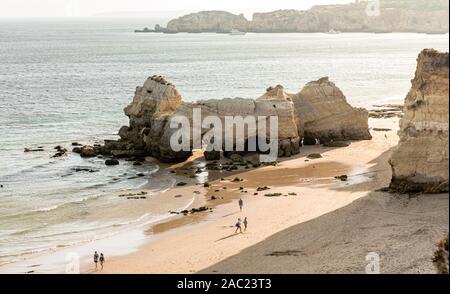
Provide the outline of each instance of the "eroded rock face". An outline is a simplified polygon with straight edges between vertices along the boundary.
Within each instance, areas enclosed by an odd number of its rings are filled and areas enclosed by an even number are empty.
[[[111,154],[118,153],[122,155],[128,154],[128,156],[139,155],[149,155],[157,158],[165,162],[175,162],[182,161],[189,157],[192,153],[183,151],[177,152],[172,151],[170,147],[170,135],[174,132],[170,128],[170,119],[174,114],[182,105],[182,98],[175,86],[168,82],[161,76],[152,76],[146,81],[142,87],[137,87],[132,103],[124,109],[125,114],[129,117],[129,127],[125,126],[120,129],[119,134],[122,140],[119,144],[113,143]]]
[[[192,112],[192,108],[200,109],[202,118],[209,116],[215,116],[220,118],[223,128],[223,139],[226,135],[226,126],[225,117],[234,117],[238,116],[245,118],[253,117],[256,123],[258,129],[258,117],[262,116],[267,118],[266,123],[266,133],[265,135],[268,139],[270,135],[269,120],[270,115],[278,117],[278,144],[279,148],[278,157],[288,157],[299,153],[300,143],[301,140],[297,126],[297,119],[293,103],[280,84],[274,88],[269,88],[265,94],[255,100],[251,99],[235,98],[215,99],[200,101],[194,104],[187,105],[187,108],[182,108],[176,113],[188,116]],[[246,127],[244,133],[245,146],[247,146],[247,141],[250,137]],[[206,133],[210,129],[202,129],[202,134]],[[224,154],[234,154],[232,152]]]
[[[255,13],[249,27],[250,31],[261,32],[327,32],[333,29],[334,30],[345,32],[417,32],[444,33],[448,31],[448,1],[444,0],[380,0],[379,13],[373,15],[367,13],[369,2],[363,1],[342,5],[317,5],[306,11],[292,10],[282,10],[264,13]]]
[[[193,114],[195,110],[201,115],[201,119],[208,117],[215,117],[219,119],[222,125],[222,138],[226,139],[227,129],[226,117],[253,118],[256,123],[256,128],[263,126],[258,124],[258,117],[265,117],[266,123],[266,131],[264,135],[267,139],[270,134],[270,117],[275,115],[278,119],[278,157],[288,157],[299,153],[304,133],[323,140],[354,140],[370,138],[367,123],[367,111],[352,108],[346,101],[342,93],[327,78],[308,84],[303,91],[295,95],[286,93],[281,85],[268,88],[264,94],[256,99],[230,98],[205,100],[193,103],[185,103],[174,85],[168,82],[162,76],[153,76],[148,79],[142,87],[137,87],[132,103],[125,108],[125,113],[129,118],[129,126],[124,126],[119,131],[120,141],[105,141],[105,146],[101,146],[100,150],[101,154],[117,157],[131,157],[152,156],[164,162],[180,162],[185,160],[192,154],[191,150],[174,152],[169,141],[178,129],[169,127],[172,118],[181,117],[186,118],[192,129],[195,121]],[[243,133],[245,151],[249,150],[248,145],[249,139],[254,137],[245,126]],[[220,156],[219,152],[207,152],[205,158],[217,160]],[[211,126],[202,126],[199,136],[202,137],[211,130]],[[222,144],[225,156],[235,153],[224,147],[225,141]],[[193,148],[193,134],[191,128],[190,149]],[[261,151],[259,145],[256,151]],[[257,143],[259,138],[254,138]],[[256,132],[255,136],[261,135]]]
[[[278,156],[283,157],[288,157],[292,155],[298,154],[302,138],[298,129],[298,123],[299,119],[295,110],[292,98],[286,93],[281,85],[278,85],[274,88],[268,88],[263,96],[256,99],[255,103],[256,115],[261,116],[278,116],[278,128],[279,150]]]
[[[415,192],[436,193],[449,191],[449,149],[449,139],[448,135],[449,121],[449,53],[443,53],[430,49],[425,49],[420,54],[417,60],[417,67],[414,79],[412,81],[412,86],[405,100],[404,115],[400,122],[400,128],[399,135],[400,139],[398,147],[394,150],[390,162],[393,173],[391,189],[402,192]]]
[[[278,136],[280,149],[279,156],[290,156],[298,153],[300,143],[293,103],[284,93],[282,86],[278,86],[256,100],[239,98],[212,99],[193,103],[186,103],[182,102],[181,96],[174,86],[166,81],[163,77],[153,76],[146,81],[143,87],[137,87],[133,102],[125,108],[125,113],[129,118],[130,124],[121,128],[119,132],[121,140],[117,141],[108,141],[103,149],[109,150],[109,154],[119,157],[124,156],[136,156],[149,155],[155,157],[164,162],[178,162],[186,160],[192,153],[185,151],[174,152],[170,146],[170,139],[177,129],[170,128],[170,120],[174,117],[186,117],[193,127],[193,109],[198,110],[202,118],[209,116],[215,116],[221,120],[223,128],[223,138],[225,131],[225,116],[254,117],[256,122],[258,116],[278,116],[279,122],[279,131]],[[207,157],[217,159],[218,153],[207,153]],[[201,135],[205,134],[210,128],[202,128]],[[248,139],[248,132],[245,128],[244,139]],[[270,128],[267,128],[267,136]]]
[[[179,32],[228,32],[233,29],[237,29],[241,31],[247,31],[248,21],[243,14],[237,15],[224,11],[203,11],[196,13],[192,13],[170,21],[167,26],[168,30]]]
[[[313,141],[318,138],[321,143],[333,141],[352,140],[369,140],[372,138],[369,131],[368,122],[368,114],[367,110],[360,108],[354,108],[347,102],[346,98],[340,89],[326,77],[307,84],[298,94],[292,95],[296,110],[300,119],[299,128],[301,136],[305,137],[306,141]]]
[[[352,3],[340,5],[317,5],[308,10],[280,10],[253,14],[252,20],[248,20],[242,15],[237,15],[222,11],[204,11],[183,16],[169,22],[167,29],[172,32],[222,32],[234,29],[245,31],[261,33],[306,32],[327,32],[334,30],[345,32],[377,32],[381,33],[396,32],[446,33],[449,29],[449,4],[447,0],[380,0],[380,5],[376,6],[378,2],[372,1],[356,1]]]

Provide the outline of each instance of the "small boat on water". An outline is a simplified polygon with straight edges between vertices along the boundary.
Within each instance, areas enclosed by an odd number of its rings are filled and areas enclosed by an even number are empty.
[[[140,30],[136,30],[133,32],[138,33],[152,33],[157,31],[150,29],[147,27],[143,28],[145,29]]]
[[[342,32],[332,29],[327,32],[329,34],[339,34]]]
[[[230,33],[228,34],[231,35],[245,35],[246,33],[247,32],[243,32],[236,29],[232,29]]]

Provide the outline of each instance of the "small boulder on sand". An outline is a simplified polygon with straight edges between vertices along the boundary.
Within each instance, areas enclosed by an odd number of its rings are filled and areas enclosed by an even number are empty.
[[[351,143],[347,141],[329,141],[331,142],[327,142],[322,145],[325,147],[346,147],[350,146]]]
[[[312,159],[317,159],[322,158],[322,155],[317,153],[311,153],[313,154],[309,154],[307,157],[307,158]]]
[[[348,180],[348,176],[346,175],[341,175],[339,176],[335,176],[335,180],[336,179],[343,181],[347,181]]]

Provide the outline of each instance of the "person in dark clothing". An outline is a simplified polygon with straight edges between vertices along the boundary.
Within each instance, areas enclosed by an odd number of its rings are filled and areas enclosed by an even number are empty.
[[[235,226],[236,228],[235,234],[236,233],[238,232],[239,229],[240,233],[242,233],[242,230],[241,219],[239,218]]]
[[[100,260],[101,269],[103,269],[103,267],[105,260],[103,253],[100,254],[99,262]]]
[[[95,264],[95,268],[97,269],[97,267],[99,259],[99,255],[96,250],[94,254],[93,260]]]

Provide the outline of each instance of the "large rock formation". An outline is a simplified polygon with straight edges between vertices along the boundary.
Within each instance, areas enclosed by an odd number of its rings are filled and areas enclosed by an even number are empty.
[[[239,116],[244,117],[253,116],[257,122],[257,116],[277,116],[279,120],[279,130],[278,134],[279,146],[279,156],[290,156],[299,152],[300,143],[294,110],[293,102],[287,99],[281,86],[269,91],[263,96],[255,100],[238,98],[231,99],[229,98],[217,100],[213,99],[191,103],[182,103],[181,96],[173,85],[167,82],[163,77],[153,76],[146,81],[143,87],[137,87],[133,102],[125,108],[125,114],[130,118],[130,125],[122,127],[119,133],[121,138],[120,142],[108,141],[104,148],[110,151],[112,155],[131,155],[144,154],[153,156],[164,162],[175,162],[184,161],[191,155],[190,151],[173,151],[170,145],[170,139],[177,129],[170,128],[170,119],[176,117],[186,117],[193,127],[193,109],[199,110],[202,118],[210,116],[216,116],[221,120],[222,126],[225,126],[225,116]],[[247,128],[244,132],[244,139],[248,140],[248,133]],[[205,134],[210,129],[202,128],[201,135]],[[223,127],[223,134],[226,128]]]
[[[300,131],[306,141],[318,139],[323,143],[332,141],[353,140],[369,140],[372,138],[368,129],[368,114],[367,110],[360,108],[353,108],[346,100],[346,98],[340,89],[326,77],[318,80],[310,82],[296,95],[292,95],[295,107],[300,119],[299,126]]]
[[[184,32],[228,32],[233,29],[237,29],[243,31],[247,31],[248,21],[243,14],[237,15],[224,11],[204,11],[196,13],[192,13],[170,21],[167,26],[167,29],[171,31]]]
[[[315,6],[306,11],[292,10],[281,10],[264,13],[255,13],[252,20],[248,21],[243,15],[236,15],[222,11],[205,11],[184,16],[169,22],[167,30],[183,32],[213,32],[228,31],[234,28],[242,31],[257,32],[326,32],[333,30],[348,32],[413,32],[436,33],[446,33],[449,29],[449,2],[445,0],[380,0],[380,7],[370,6],[376,1],[357,1],[353,3],[342,5],[325,5]]]
[[[173,131],[170,127],[170,120],[173,115],[182,106],[182,97],[173,85],[169,83],[161,76],[153,76],[146,81],[142,87],[137,87],[132,103],[125,108],[125,113],[129,118],[130,123],[128,127],[122,127],[119,132],[121,139],[125,142],[130,142],[134,149],[142,151],[142,153],[153,156],[163,161],[172,162],[183,161],[192,153],[183,151],[177,152],[173,152],[170,147],[170,137]],[[113,150],[113,156],[115,151]]]
[[[218,117],[222,125],[222,138],[226,138],[227,127],[225,117],[251,117],[257,122],[259,117],[265,117],[267,122],[266,133],[262,135],[267,139],[270,131],[270,116],[277,116],[278,122],[278,157],[287,157],[298,154],[304,134],[326,141],[345,139],[349,140],[370,139],[367,122],[368,118],[367,111],[352,108],[347,102],[341,91],[326,78],[307,84],[299,94],[287,94],[281,85],[268,88],[265,94],[255,99],[232,98],[206,100],[193,103],[185,103],[174,85],[168,82],[162,76],[153,76],[148,79],[142,87],[137,87],[132,103],[125,108],[125,113],[129,118],[129,126],[122,127],[119,132],[121,139],[117,141],[106,141],[104,146],[98,148],[100,153],[117,157],[137,157],[149,155],[155,157],[164,162],[178,162],[186,160],[191,154],[191,150],[194,146],[192,128],[190,131],[190,150],[180,151],[175,151],[171,148],[170,139],[177,129],[171,128],[170,123],[172,118],[182,117],[186,118],[191,128],[194,124],[193,112],[195,108],[201,115],[201,119],[211,116]],[[246,126],[243,133],[245,151],[249,151],[248,144],[250,135]],[[206,153],[206,157],[216,159],[220,154],[216,152]],[[211,125],[207,128],[203,126],[200,132],[200,138],[211,129]],[[233,145],[237,145],[236,137],[233,137]],[[261,146],[256,146],[259,152]],[[261,127],[257,123],[256,128]]]
[[[443,53],[430,49],[426,49],[420,53],[417,62],[417,67],[414,79],[412,81],[412,86],[405,100],[405,114],[400,123],[399,135],[400,139],[398,147],[394,150],[390,162],[393,173],[391,185],[391,189],[402,192],[421,192],[436,193],[449,191],[449,99],[449,53]]]

